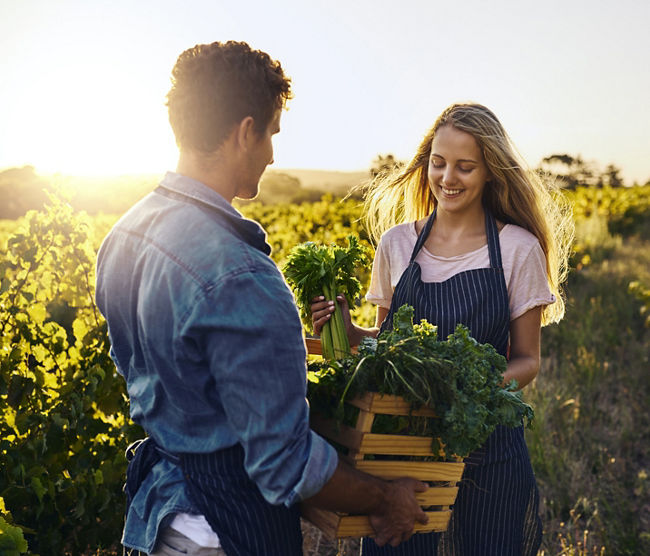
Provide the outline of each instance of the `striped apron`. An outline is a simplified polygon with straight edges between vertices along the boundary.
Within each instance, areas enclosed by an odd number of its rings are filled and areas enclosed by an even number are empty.
[[[249,477],[244,468],[244,449],[238,444],[232,447],[205,454],[172,454],[163,449],[149,437],[131,445],[127,451],[128,466],[125,490],[127,501],[127,512],[131,501],[142,481],[151,468],[161,457],[181,467],[189,497],[199,512],[203,514],[213,530],[217,533],[222,547],[228,556],[302,556],[302,536],[298,504],[288,508],[283,505],[271,505],[263,497],[258,487]],[[122,551],[125,556],[145,556],[142,552],[126,548]]]
[[[378,547],[370,537],[362,540],[362,556],[386,555],[513,556],[536,556],[541,540],[542,527],[538,514],[539,496],[524,438],[523,427],[513,428],[499,426],[484,445],[466,458],[464,472],[448,529],[445,533],[418,533],[396,548],[390,546]],[[422,282],[420,266],[414,260],[430,234],[436,214],[434,210],[417,240],[407,268],[396,285],[388,315],[382,325],[381,331],[391,328],[393,314],[405,303],[414,307],[414,323],[424,319],[437,326],[439,338],[444,339],[453,332],[458,322],[466,325],[479,343],[490,343],[503,356],[507,356],[510,319],[508,294],[502,264],[498,231],[494,217],[486,209],[485,218],[490,267],[461,272],[442,282]]]
[[[250,479],[244,468],[244,449],[238,445],[209,454],[182,454],[182,466],[190,499],[203,514],[210,525],[219,537],[222,547],[228,556],[251,556],[302,555],[302,537],[299,508],[297,504],[289,508],[283,505],[272,505],[265,500],[256,484]]]

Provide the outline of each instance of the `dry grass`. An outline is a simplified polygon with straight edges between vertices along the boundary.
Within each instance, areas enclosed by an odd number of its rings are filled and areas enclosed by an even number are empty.
[[[573,555],[602,554],[630,555],[650,553],[650,485],[648,478],[650,455],[650,419],[647,408],[650,403],[650,384],[648,380],[649,330],[644,327],[639,302],[627,289],[633,279],[650,286],[650,242],[635,238],[606,238],[580,256],[586,263],[573,272],[569,282],[567,315],[563,322],[543,331],[544,361],[538,378],[526,394],[536,410],[537,424],[527,438],[543,501],[542,511],[546,527],[544,554]]]

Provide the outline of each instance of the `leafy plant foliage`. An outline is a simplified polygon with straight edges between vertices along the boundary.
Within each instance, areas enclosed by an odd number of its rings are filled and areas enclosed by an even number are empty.
[[[128,420],[128,408],[123,382],[110,359],[106,325],[94,305],[93,294],[95,253],[89,240],[90,225],[84,214],[73,214],[72,207],[53,197],[45,213],[30,212],[25,218],[22,229],[8,239],[6,255],[0,263],[0,494],[12,514],[15,523],[23,527],[32,550],[46,554],[78,553],[85,548],[112,545],[121,527],[123,502],[121,489],[126,463],[123,453],[127,443],[142,432]]]

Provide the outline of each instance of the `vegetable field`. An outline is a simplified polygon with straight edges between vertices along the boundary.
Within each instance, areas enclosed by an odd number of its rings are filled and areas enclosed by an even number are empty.
[[[53,197],[47,210],[12,221],[0,221],[0,528],[0,554],[117,554],[122,522],[123,495],[121,490],[126,462],[123,455],[126,445],[142,433],[129,419],[123,384],[109,358],[105,324],[93,304],[95,249],[118,215],[89,216],[73,211],[65,202]],[[630,188],[579,189],[567,193],[575,208],[577,236],[567,291],[567,315],[561,323],[543,329],[543,364],[537,380],[524,390],[524,399],[535,409],[535,422],[526,434],[541,494],[545,531],[543,555],[650,554],[650,382],[648,378],[650,346],[650,186]],[[359,200],[327,198],[303,205],[246,203],[240,210],[266,227],[276,262],[283,267],[293,246],[308,241],[345,246],[351,233],[373,254],[360,220]],[[335,554],[338,548],[325,540],[306,537],[306,554]],[[374,308],[362,301],[354,309],[355,321],[369,327],[374,321]],[[360,277],[362,294],[369,280],[369,267]]]

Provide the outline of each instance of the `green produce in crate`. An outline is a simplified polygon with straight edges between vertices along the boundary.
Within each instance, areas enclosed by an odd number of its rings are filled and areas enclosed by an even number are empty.
[[[503,373],[506,368],[506,360],[490,344],[480,344],[470,336],[469,330],[460,323],[446,340],[439,340],[434,326],[424,320],[413,325],[413,307],[404,304],[396,313],[393,320],[393,329],[381,333],[377,339],[365,338],[360,345],[358,353],[335,361],[311,362],[308,395],[312,410],[344,422],[344,400],[371,391],[400,396],[412,403],[413,409],[426,405],[436,412],[437,418],[413,418],[420,428],[417,433],[432,436],[432,452],[464,457],[481,446],[498,425],[516,427],[525,422],[530,424],[534,416],[532,408],[522,400],[515,381],[503,387]],[[399,432],[404,426],[403,420],[392,419],[393,426],[384,422],[384,432]]]
[[[351,307],[354,299],[360,292],[361,284],[354,274],[356,267],[366,264],[368,260],[366,250],[355,236],[347,236],[348,247],[319,245],[309,242],[298,245],[292,249],[282,270],[284,275],[294,292],[303,323],[311,329],[311,302],[316,296],[324,295],[326,299],[335,301],[338,294],[344,295]],[[350,356],[350,346],[340,308],[337,303],[334,315],[323,327],[321,334],[323,355],[328,361]]]

